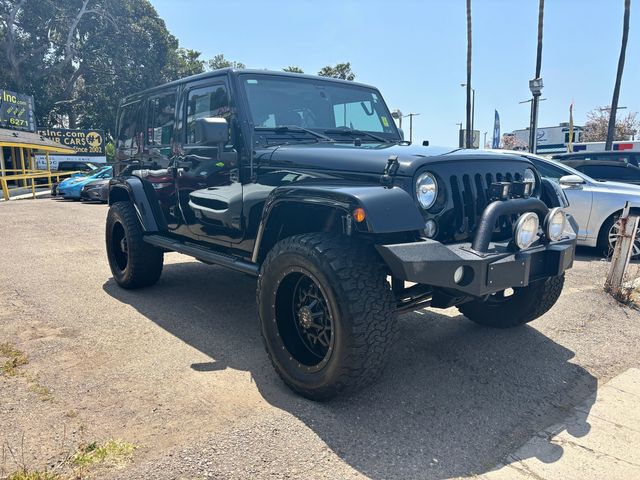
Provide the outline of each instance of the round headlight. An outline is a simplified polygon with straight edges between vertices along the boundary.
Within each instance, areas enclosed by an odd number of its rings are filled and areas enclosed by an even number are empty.
[[[523,249],[528,248],[536,240],[538,235],[539,221],[537,215],[532,212],[527,212],[520,216],[514,228],[514,241],[518,248]]]
[[[436,200],[438,192],[438,186],[435,177],[429,173],[424,173],[418,177],[416,184],[416,196],[421,206],[425,209],[432,207]]]
[[[565,226],[566,219],[565,218],[565,212],[561,208],[557,207],[551,210],[548,214],[545,219],[545,233],[548,239],[552,241],[557,241],[561,239]]]
[[[527,168],[524,172],[523,182],[524,181],[525,182],[531,183],[531,189],[532,193],[535,189],[536,185],[536,176],[534,172],[531,168]]]

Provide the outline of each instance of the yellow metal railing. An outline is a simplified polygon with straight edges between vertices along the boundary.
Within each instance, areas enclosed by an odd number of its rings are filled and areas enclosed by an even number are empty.
[[[64,172],[53,172],[46,170],[21,170],[4,170],[10,175],[0,176],[0,186],[2,190],[3,198],[8,201],[11,197],[10,192],[14,190],[29,188],[26,181],[31,180],[31,186],[32,198],[36,197],[36,179],[47,178],[47,183],[40,184],[38,187],[47,187],[51,189],[54,177],[58,183],[61,177],[70,176],[77,173],[83,173],[78,171]],[[18,182],[24,180],[24,186],[9,186],[7,182]]]

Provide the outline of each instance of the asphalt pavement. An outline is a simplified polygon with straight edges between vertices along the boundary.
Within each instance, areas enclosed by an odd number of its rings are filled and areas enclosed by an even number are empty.
[[[119,438],[138,446],[131,462],[94,474],[99,478],[145,479],[200,478],[309,478],[438,479],[485,474],[495,469],[539,431],[562,422],[577,405],[588,410],[601,385],[625,370],[640,366],[640,312],[621,306],[601,291],[607,266],[589,250],[581,250],[558,304],[544,316],[526,327],[504,331],[481,328],[458,315],[456,310],[423,310],[400,317],[401,334],[382,379],[366,391],[326,403],[314,403],[295,395],[282,384],[269,363],[260,339],[255,302],[255,279],[173,253],[166,255],[164,275],[155,287],[137,291],[122,291],[111,278],[104,250],[104,224],[107,206],[43,199],[0,203],[0,343],[9,342],[28,355],[29,363],[20,367],[20,375],[0,377],[0,442],[19,452],[30,469],[55,465],[77,444]],[[34,385],[48,389],[51,398],[43,399]],[[17,463],[10,457],[2,461],[9,470]]]

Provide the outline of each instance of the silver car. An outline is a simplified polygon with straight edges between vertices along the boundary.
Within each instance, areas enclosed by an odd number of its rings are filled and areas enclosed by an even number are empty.
[[[559,184],[568,198],[570,205],[566,210],[572,214],[579,226],[578,239],[578,245],[597,247],[605,256],[610,254],[617,238],[618,230],[617,221],[626,201],[630,201],[630,206],[640,212],[640,186],[608,181],[597,181],[578,171],[561,163],[524,152],[508,152],[518,154],[531,160],[541,175]],[[636,236],[633,251],[633,258],[640,258],[640,239]]]

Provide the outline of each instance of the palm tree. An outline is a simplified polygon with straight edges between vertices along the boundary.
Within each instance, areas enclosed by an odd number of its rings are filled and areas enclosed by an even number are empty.
[[[537,148],[537,124],[540,92],[536,93],[532,91],[533,97],[531,101],[531,120],[529,136],[529,151],[536,154]],[[544,0],[539,0],[537,43],[535,79],[541,79],[541,74],[542,51],[543,43],[544,4]]]
[[[472,116],[471,111],[472,110],[471,95],[472,88],[471,87],[472,48],[472,28],[471,5],[471,0],[467,0],[466,4],[467,14],[467,69],[466,92],[466,137],[465,144],[466,148],[473,148]]]
[[[624,8],[623,31],[621,49],[618,63],[617,72],[613,95],[610,112],[605,150],[611,150],[615,132],[616,112],[617,112],[620,89],[624,66],[629,29],[630,7],[630,0],[625,0]]]

